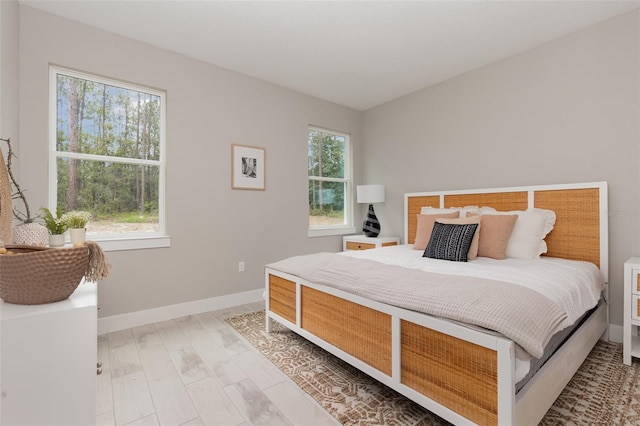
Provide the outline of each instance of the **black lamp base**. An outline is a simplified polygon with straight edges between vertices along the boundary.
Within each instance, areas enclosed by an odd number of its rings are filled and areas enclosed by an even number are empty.
[[[369,207],[366,220],[364,221],[363,228],[363,234],[368,237],[376,237],[379,235],[381,227],[379,222],[375,214],[374,209],[372,204],[369,204]]]

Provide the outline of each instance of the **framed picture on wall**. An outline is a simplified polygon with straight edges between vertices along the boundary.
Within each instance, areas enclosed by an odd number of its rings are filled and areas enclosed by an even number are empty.
[[[265,190],[265,149],[263,148],[235,144],[232,144],[232,189],[259,190]]]

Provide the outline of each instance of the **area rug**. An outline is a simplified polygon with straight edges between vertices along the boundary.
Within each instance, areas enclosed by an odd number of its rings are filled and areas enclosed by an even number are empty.
[[[275,322],[274,331],[270,334],[265,333],[264,310],[227,319],[230,324],[267,358],[341,423],[345,425],[448,425],[448,422],[431,413],[403,396]],[[622,364],[622,344],[599,342],[571,381],[542,420],[541,425],[640,425],[640,391],[638,384],[640,373],[640,365],[636,360],[631,367]]]

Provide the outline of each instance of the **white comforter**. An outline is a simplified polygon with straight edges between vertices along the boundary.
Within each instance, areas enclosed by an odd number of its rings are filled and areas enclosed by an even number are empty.
[[[468,262],[455,262],[431,259],[422,257],[423,251],[413,250],[411,245],[398,245],[373,250],[349,251],[342,253],[347,256],[368,259],[391,265],[400,266],[438,273],[481,277],[514,283],[538,292],[551,299],[566,312],[567,316],[559,327],[558,331],[573,324],[587,311],[597,305],[605,283],[598,268],[592,263],[545,257],[538,259],[510,259],[498,260],[480,257]]]

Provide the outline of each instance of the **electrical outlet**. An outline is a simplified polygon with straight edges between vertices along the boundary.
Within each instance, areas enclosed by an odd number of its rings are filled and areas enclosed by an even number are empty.
[[[245,263],[244,261],[240,261],[238,264],[238,271],[240,272],[244,272],[245,270]]]

